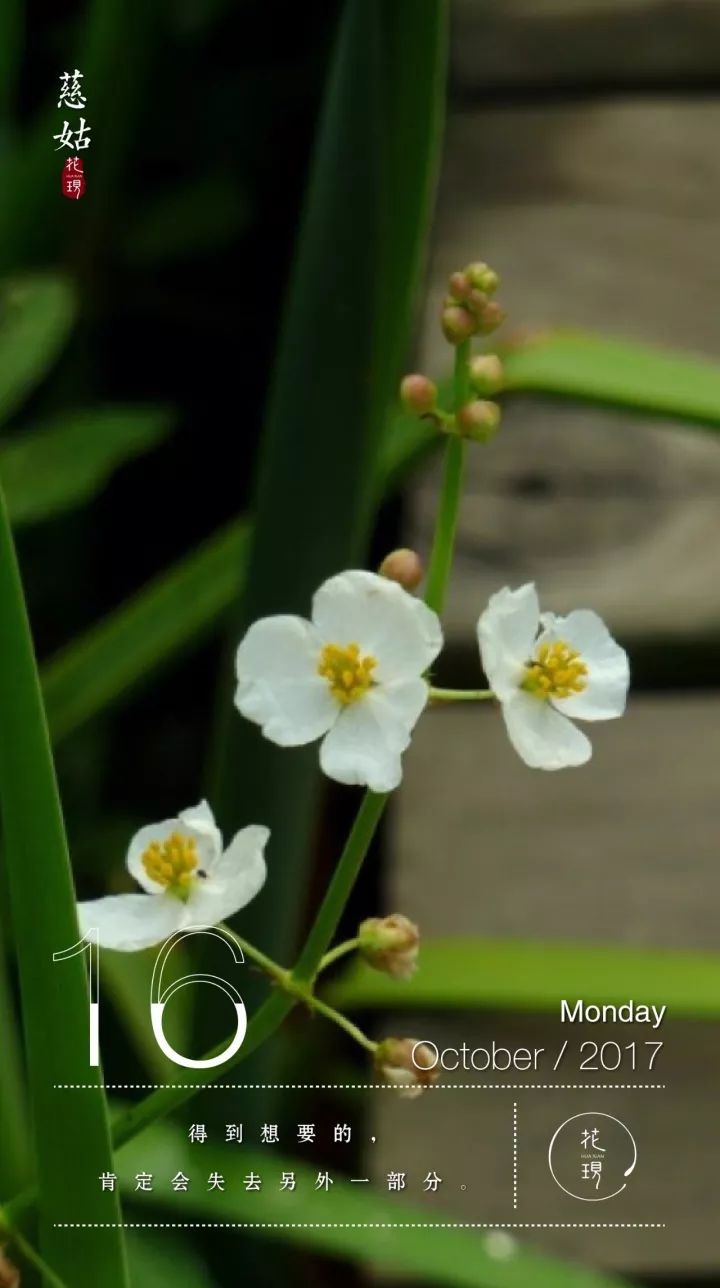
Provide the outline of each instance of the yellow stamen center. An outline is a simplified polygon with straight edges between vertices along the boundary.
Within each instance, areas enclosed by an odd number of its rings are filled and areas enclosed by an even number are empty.
[[[586,689],[588,669],[578,652],[560,639],[551,643],[545,642],[537,647],[534,660],[527,666],[522,684],[523,689],[542,699],[565,699]]]
[[[318,665],[318,673],[327,680],[333,695],[341,704],[348,705],[355,702],[364,695],[374,682],[372,678],[372,673],[377,664],[377,659],[370,655],[361,656],[358,644],[351,643],[346,645],[328,644],[323,647]]]
[[[154,881],[167,888],[168,892],[186,900],[198,873],[199,861],[196,839],[176,832],[163,841],[154,841],[146,848],[141,857],[141,861],[148,876]]]

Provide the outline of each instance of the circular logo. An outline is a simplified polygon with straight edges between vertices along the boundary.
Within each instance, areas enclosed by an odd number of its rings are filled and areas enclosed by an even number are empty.
[[[637,1148],[633,1135],[624,1123],[606,1112],[576,1114],[559,1125],[551,1140],[548,1151],[548,1160],[550,1171],[557,1185],[571,1197],[585,1201],[598,1202],[615,1197],[624,1190],[637,1162]]]

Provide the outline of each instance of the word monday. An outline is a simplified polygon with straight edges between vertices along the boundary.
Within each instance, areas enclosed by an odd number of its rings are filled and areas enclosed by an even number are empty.
[[[562,1022],[580,1022],[595,1023],[599,1022],[650,1023],[653,1029],[657,1029],[661,1025],[667,1009],[666,1004],[660,1007],[637,1004],[632,1000],[618,1006],[586,1004],[579,998],[572,1008],[569,1001],[562,999],[560,1016]]]

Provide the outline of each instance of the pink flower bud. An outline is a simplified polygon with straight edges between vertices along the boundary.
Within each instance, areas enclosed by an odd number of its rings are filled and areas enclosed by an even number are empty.
[[[401,399],[406,409],[419,415],[430,413],[435,408],[437,397],[437,386],[423,374],[409,374],[401,381],[400,392]]]
[[[376,1071],[384,1080],[400,1088],[398,1094],[406,1098],[416,1098],[429,1086],[436,1082],[439,1076],[435,1069],[437,1062],[437,1052],[430,1046],[417,1039],[409,1038],[389,1038],[379,1043],[374,1057]]]
[[[493,354],[478,355],[471,360],[469,366],[469,373],[471,384],[477,393],[485,395],[492,395],[500,391],[503,385],[504,375],[503,366],[498,356]]]
[[[494,402],[482,400],[476,400],[466,404],[458,411],[456,419],[458,431],[461,436],[480,442],[487,442],[494,434],[498,428],[500,417],[500,409]]]
[[[471,288],[472,284],[464,272],[455,272],[450,275],[448,283],[448,292],[454,301],[461,302],[466,298]]]
[[[482,334],[488,334],[498,328],[505,319],[505,311],[493,300],[488,300],[482,309],[477,313],[477,329]]]
[[[371,966],[396,978],[409,979],[417,967],[420,937],[418,926],[401,914],[393,914],[384,918],[369,918],[362,922],[359,928],[360,952]]]
[[[406,591],[411,592],[418,588],[424,577],[424,567],[419,555],[414,551],[408,548],[399,548],[386,556],[379,567],[379,574],[400,584]]]
[[[460,344],[472,336],[477,328],[477,320],[473,313],[467,308],[463,306],[453,304],[444,306],[441,318],[441,324],[444,336],[452,344]]]

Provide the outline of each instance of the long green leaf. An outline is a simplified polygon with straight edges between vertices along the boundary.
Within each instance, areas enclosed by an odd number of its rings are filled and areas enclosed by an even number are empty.
[[[582,998],[589,1003],[620,1004],[632,996],[637,1002],[666,1004],[673,1017],[720,1017],[720,955],[576,943],[454,939],[423,942],[421,953],[421,967],[411,980],[402,984],[362,964],[355,964],[329,988],[328,996],[336,1006],[404,1008],[516,1008],[526,1010],[558,1010],[561,998]]]
[[[46,519],[82,503],[96,494],[119,465],[149,450],[163,440],[170,428],[172,415],[164,409],[119,406],[63,413],[40,426],[29,427],[0,445],[0,468],[4,484],[9,515],[14,527]]]
[[[75,303],[72,291],[66,280],[48,275],[5,279],[0,286],[0,421],[7,419],[49,369],[68,336],[75,315]]]
[[[0,1047],[2,1054],[0,1067],[0,1197],[7,1197],[29,1181],[29,1163],[27,1147],[28,1117],[22,1065],[22,1055],[9,979],[9,954],[3,940],[5,935],[0,935]]]
[[[540,1254],[518,1241],[503,1257],[497,1254],[492,1236],[477,1230],[428,1228],[428,1223],[453,1220],[446,1213],[373,1192],[372,1188],[354,1185],[337,1175],[329,1192],[315,1192],[318,1169],[289,1157],[244,1148],[238,1155],[207,1142],[202,1148],[202,1171],[198,1176],[198,1156],[177,1129],[159,1124],[119,1154],[119,1172],[129,1197],[135,1193],[135,1172],[151,1169],[157,1176],[157,1189],[141,1198],[148,1201],[145,1210],[137,1203],[133,1220],[201,1221],[247,1223],[258,1237],[281,1241],[361,1264],[378,1263],[394,1271],[412,1275],[413,1282],[447,1285],[451,1288],[589,1288],[619,1288],[626,1281]],[[165,1180],[180,1171],[192,1179],[188,1193],[174,1193]],[[226,1190],[207,1192],[207,1176],[214,1170],[225,1177]],[[243,1177],[253,1170],[263,1178],[262,1190],[246,1192]],[[280,1190],[282,1171],[295,1172],[296,1190],[291,1192]],[[159,1214],[158,1203],[169,1210]],[[412,1228],[386,1228],[406,1224]]]
[[[201,638],[236,598],[247,547],[247,524],[240,522],[220,531],[197,550],[156,579],[94,627],[51,659],[43,669],[43,687],[52,738],[57,742],[153,672],[158,666]]]
[[[529,341],[504,355],[508,391],[535,391],[629,407],[637,410],[715,427],[720,426],[720,365],[691,355],[649,346],[627,340],[580,332],[549,332]]]
[[[74,945],[79,937],[69,859],[28,621],[4,499],[0,492],[0,618],[3,623],[3,647],[0,662],[0,792],[10,905],[18,962],[40,1201],[40,1242],[43,1255],[60,1277],[75,1288],[127,1288],[122,1238],[117,1231],[67,1231],[56,1228],[55,1222],[71,1220],[81,1211],[89,1222],[120,1211],[115,1196],[101,1196],[96,1178],[103,1169],[111,1170],[110,1134],[103,1093],[61,1099],[53,1084],[87,1078],[100,1085],[100,1069],[88,1069],[88,981],[82,957],[76,956],[56,965],[51,954]]]
[[[327,576],[364,559],[376,494],[377,461],[384,428],[410,340],[413,301],[428,221],[443,103],[446,7],[442,0],[345,0],[323,108],[265,428],[255,504],[253,540],[241,608],[233,634],[233,644],[253,620],[277,612],[307,613],[313,592]],[[281,958],[293,950],[301,924],[319,779],[315,748],[295,751],[291,757],[267,741],[231,709],[232,676],[230,667],[221,691],[220,750],[214,795],[228,830],[252,817],[263,817],[271,829],[273,879],[253,906],[254,925],[271,954]]]

